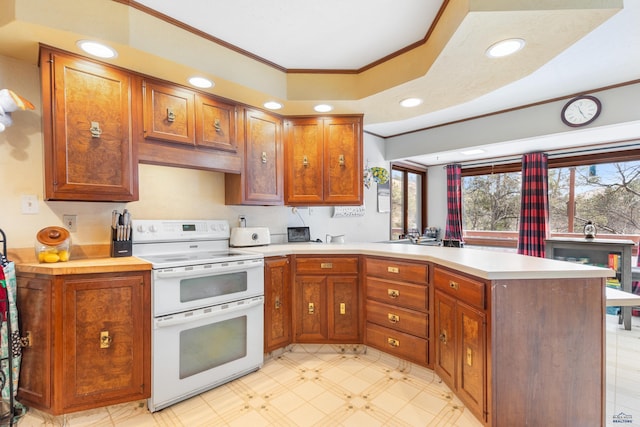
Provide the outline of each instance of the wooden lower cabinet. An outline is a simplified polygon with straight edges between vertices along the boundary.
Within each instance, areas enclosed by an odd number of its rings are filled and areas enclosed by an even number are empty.
[[[435,371],[477,417],[482,420],[486,420],[486,322],[484,313],[445,294],[440,291],[436,290],[435,295],[435,321],[438,338],[435,354]]]
[[[411,262],[388,258],[367,257],[365,262],[366,322],[366,344],[404,359],[426,366],[430,366],[429,292],[428,279],[429,266],[425,263]]]
[[[361,343],[360,297],[358,271],[358,257],[313,257],[295,256],[295,275],[293,291],[293,301],[294,305],[293,316],[294,342],[320,343]]]
[[[17,301],[22,334],[30,336],[30,345],[24,348],[18,398],[22,403],[55,415],[147,398],[150,394],[150,272],[118,273],[48,276],[18,273],[17,280],[18,284]]]
[[[292,340],[291,325],[292,312],[291,295],[291,283],[290,264],[289,257],[271,257],[265,258],[265,283],[265,310],[264,325],[265,329],[264,338],[264,352],[267,353],[290,344]]]

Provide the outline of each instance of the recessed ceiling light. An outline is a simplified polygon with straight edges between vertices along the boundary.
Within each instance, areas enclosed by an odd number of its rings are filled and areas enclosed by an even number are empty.
[[[319,104],[314,107],[315,112],[319,112],[323,113],[331,111],[333,108],[332,106],[325,104]]]
[[[213,86],[213,82],[205,78],[201,77],[192,77],[188,80],[191,85],[192,85],[199,88],[209,88]]]
[[[263,104],[264,107],[268,109],[275,110],[281,109],[284,106],[280,103],[275,101],[268,101]]]
[[[485,150],[481,149],[469,149],[471,150],[462,151],[461,154],[466,155],[471,155],[480,154],[485,152]]]
[[[512,54],[522,49],[525,44],[525,40],[518,38],[513,38],[500,41],[492,45],[487,49],[486,54],[488,57],[495,58],[504,57]]]
[[[86,40],[81,40],[77,42],[77,46],[84,51],[89,54],[97,57],[106,59],[113,58],[117,56],[117,52],[112,48],[100,43],[92,41]]]
[[[419,98],[407,98],[400,101],[400,105],[408,108],[417,106],[421,104],[422,104],[423,100]]]

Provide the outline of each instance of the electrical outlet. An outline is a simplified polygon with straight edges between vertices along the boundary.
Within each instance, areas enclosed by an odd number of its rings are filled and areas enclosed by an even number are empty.
[[[71,232],[76,232],[77,230],[77,215],[70,215],[67,214],[63,215],[63,221],[64,227],[68,229]]]

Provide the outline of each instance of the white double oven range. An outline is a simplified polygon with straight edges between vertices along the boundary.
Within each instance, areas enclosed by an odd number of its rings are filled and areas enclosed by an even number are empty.
[[[151,413],[261,368],[263,361],[263,345],[264,263],[262,255],[229,247],[230,225],[224,220],[133,220],[133,255],[152,263],[152,391],[148,406]]]

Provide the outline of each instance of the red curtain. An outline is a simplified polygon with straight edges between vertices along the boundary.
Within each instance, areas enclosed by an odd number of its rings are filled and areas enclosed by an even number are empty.
[[[447,219],[444,239],[460,240],[462,243],[462,201],[461,178],[461,165],[457,164],[446,165],[447,181]]]
[[[548,177],[548,157],[546,153],[535,152],[522,155],[522,183],[518,246],[518,253],[532,256],[545,257],[545,241],[548,237],[549,229]]]

